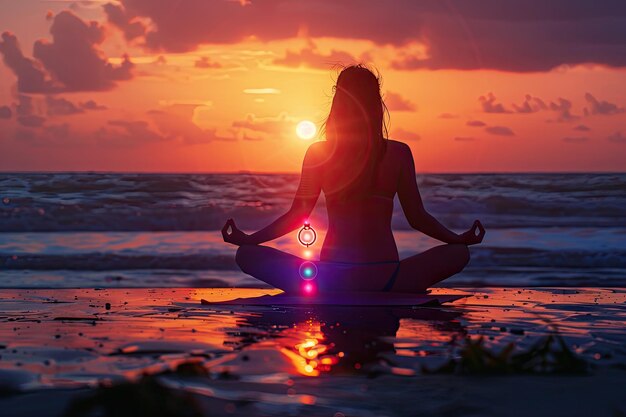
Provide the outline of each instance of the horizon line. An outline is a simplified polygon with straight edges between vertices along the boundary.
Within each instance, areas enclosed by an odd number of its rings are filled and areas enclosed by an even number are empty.
[[[292,175],[300,174],[300,171],[253,171],[249,170],[227,171],[142,171],[88,170],[0,170],[0,175],[7,174],[132,174],[155,175],[165,175],[169,174],[176,175],[238,175],[242,174],[263,175],[283,175],[287,174]],[[436,174],[446,175],[450,174],[463,175],[494,175],[499,174],[503,175],[507,174],[511,175],[524,174],[626,174],[626,170],[622,171],[590,171],[570,171],[566,170],[560,171],[535,170],[531,171],[415,171],[415,175]]]

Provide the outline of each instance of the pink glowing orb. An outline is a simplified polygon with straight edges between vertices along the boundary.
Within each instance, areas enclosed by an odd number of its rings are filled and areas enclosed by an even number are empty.
[[[313,292],[313,288],[312,284],[306,284],[304,287],[304,289],[305,293],[310,294]]]

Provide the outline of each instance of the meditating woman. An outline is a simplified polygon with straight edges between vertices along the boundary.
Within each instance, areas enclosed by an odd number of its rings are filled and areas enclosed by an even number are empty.
[[[423,293],[431,286],[461,271],[469,261],[468,246],[482,242],[486,230],[477,219],[468,231],[458,234],[448,229],[425,210],[417,185],[413,157],[409,146],[401,142],[387,139],[385,120],[386,108],[382,99],[379,78],[361,64],[344,68],[337,78],[332,104],[325,128],[327,140],[313,143],[308,149],[304,158],[299,186],[289,211],[268,226],[249,235],[237,228],[234,220],[229,219],[222,230],[224,241],[238,246],[236,261],[242,271],[288,293],[301,294],[303,288],[299,273],[300,266],[307,260],[260,244],[284,235],[300,227],[313,209],[321,192],[325,193],[329,226],[321,251],[315,280],[316,290],[320,292],[347,291],[385,291],[411,293]],[[391,228],[394,197],[396,193],[409,224],[415,229],[445,243],[400,261]]]

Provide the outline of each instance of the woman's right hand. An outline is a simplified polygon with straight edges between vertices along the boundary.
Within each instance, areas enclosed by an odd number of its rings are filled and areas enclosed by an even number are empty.
[[[470,245],[478,244],[482,242],[485,235],[485,230],[483,226],[479,220],[475,220],[472,226],[469,230],[465,232],[460,235],[461,243],[469,246]]]
[[[221,231],[225,242],[230,243],[234,245],[239,246],[249,243],[249,236],[238,228],[235,223],[233,219],[229,219],[225,224]]]

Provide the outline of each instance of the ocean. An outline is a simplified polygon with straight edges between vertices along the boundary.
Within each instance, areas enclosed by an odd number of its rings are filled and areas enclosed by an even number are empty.
[[[266,285],[240,272],[234,262],[235,247],[222,242],[220,230],[226,219],[232,217],[243,230],[252,231],[264,226],[289,207],[298,181],[296,174],[134,174],[112,173],[2,173],[0,177],[0,288],[202,287],[266,287]],[[440,285],[470,287],[497,286],[575,286],[616,287],[626,285],[626,174],[418,174],[417,179],[426,208],[444,224],[456,231],[464,231],[478,218],[488,230],[484,242],[471,248],[472,260],[464,271]],[[401,257],[410,256],[438,243],[409,228],[397,199],[394,205],[393,228]],[[325,203],[322,196],[310,218],[321,239],[312,249],[319,252],[326,227]],[[301,253],[295,231],[271,243],[275,247],[296,254]]]

